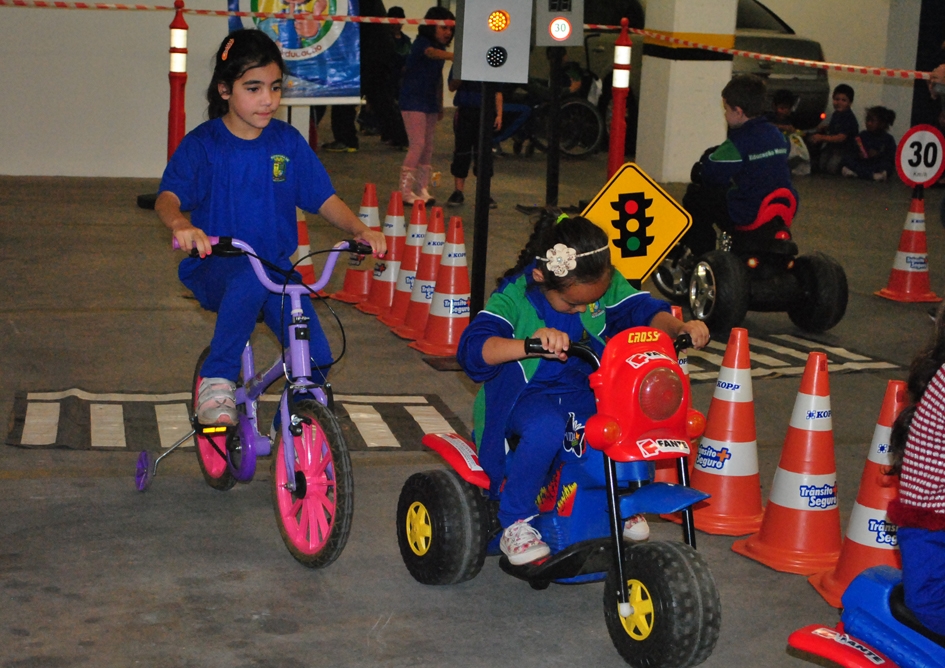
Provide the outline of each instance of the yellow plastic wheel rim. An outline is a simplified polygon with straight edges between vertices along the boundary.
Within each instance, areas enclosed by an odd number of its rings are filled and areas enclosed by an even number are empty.
[[[628,636],[637,641],[644,641],[652,632],[654,624],[654,609],[653,602],[648,591],[641,581],[628,579],[629,601],[633,609],[632,614],[626,618],[620,618],[623,627]]]
[[[429,512],[421,502],[415,501],[410,506],[406,515],[406,534],[408,543],[413,553],[422,557],[429,551],[432,540],[432,525]]]

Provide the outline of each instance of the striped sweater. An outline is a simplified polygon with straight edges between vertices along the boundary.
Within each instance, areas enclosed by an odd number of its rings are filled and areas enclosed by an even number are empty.
[[[888,510],[889,519],[899,526],[936,530],[945,530],[945,366],[941,366],[931,381],[918,404],[909,429],[903,460],[899,488],[899,497],[890,504]]]

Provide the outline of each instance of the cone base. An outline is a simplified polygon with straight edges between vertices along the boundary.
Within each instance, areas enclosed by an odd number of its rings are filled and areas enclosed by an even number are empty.
[[[842,607],[841,600],[842,596],[850,582],[842,584],[837,581],[835,577],[835,571],[825,571],[808,577],[808,581],[813,587],[824,599],[831,607],[838,608]]]
[[[443,357],[455,356],[458,348],[458,343],[454,345],[444,345],[434,344],[423,340],[419,340],[409,344],[408,346],[429,355]]]
[[[330,298],[342,302],[352,304],[358,304],[366,300],[368,296],[366,293],[362,295],[341,291],[329,295]]]
[[[694,525],[697,530],[711,535],[744,536],[757,532],[760,528],[763,520],[763,512],[755,516],[741,518],[721,517],[700,518],[697,510],[694,514]],[[665,520],[677,524],[682,524],[681,513],[661,514],[660,517]]]
[[[388,313],[377,316],[379,321],[387,326],[392,328],[400,326],[404,323],[404,316],[398,316],[394,314],[390,312]]]
[[[389,307],[381,307],[369,302],[363,302],[356,305],[356,309],[367,314],[377,316],[386,313],[389,309]]]
[[[423,328],[414,327],[402,325],[392,329],[392,332],[397,336],[403,339],[410,340],[416,340],[422,338],[424,332]]]
[[[898,569],[902,568],[901,555],[897,549],[885,549],[867,546],[845,539],[839,560],[834,569],[815,574],[807,579],[815,589],[831,606],[841,608],[841,597],[853,579],[866,569],[876,566],[883,565]]]
[[[935,293],[930,291],[916,294],[912,294],[889,290],[887,287],[873,293],[876,295],[891,300],[900,302],[919,303],[934,303],[941,302],[942,298],[937,296]]]
[[[748,538],[734,542],[731,548],[734,552],[763,564],[776,571],[809,576],[834,568],[840,556],[840,549],[835,552],[813,553],[776,548],[760,542],[758,533]]]

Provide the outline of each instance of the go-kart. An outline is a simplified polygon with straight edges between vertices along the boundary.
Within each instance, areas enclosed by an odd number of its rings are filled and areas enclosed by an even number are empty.
[[[866,570],[854,579],[842,596],[843,610],[840,623],[835,627],[814,624],[793,632],[787,641],[791,647],[804,653],[827,659],[844,668],[898,668],[942,668],[945,664],[945,638],[924,627],[905,605],[901,581],[901,571],[888,566],[876,566]]]
[[[569,351],[596,370],[589,376],[598,412],[587,419],[583,439],[564,439],[538,499],[539,515],[531,522],[552,550],[549,558],[517,567],[503,555],[498,562],[502,570],[541,591],[553,583],[582,583],[604,580],[604,615],[612,641],[625,662],[636,667],[686,667],[698,665],[712,653],[719,634],[721,615],[719,594],[705,559],[696,551],[691,506],[710,496],[689,487],[686,460],[692,439],[704,432],[705,416],[691,408],[689,385],[677,361],[677,350],[667,334],[643,327],[626,330],[608,341],[600,361],[590,348],[572,342]],[[487,555],[497,555],[501,528],[497,518],[498,502],[487,495],[491,481],[479,464],[475,445],[456,434],[427,434],[422,443],[442,456],[450,468],[415,473],[403,485],[397,508],[397,534],[401,555],[410,574],[422,584],[443,585],[465,582],[478,574]],[[640,513],[668,513],[683,512],[683,542],[623,543],[623,520]],[[674,459],[681,484],[651,482],[654,461]],[[527,352],[544,353],[539,339],[526,339]],[[692,342],[686,334],[675,345],[688,348]],[[513,449],[506,460],[516,457]]]
[[[796,326],[810,332],[823,332],[835,326],[844,316],[848,298],[847,280],[842,265],[827,255],[819,252],[798,256],[798,247],[792,239],[790,228],[798,204],[791,190],[781,188],[770,193],[763,201],[756,218],[751,224],[720,234],[718,248],[697,258],[687,248],[678,246],[654,273],[654,284],[666,298],[677,304],[688,303],[694,318],[704,321],[713,332],[723,332],[740,325],[749,310],[774,312],[785,311]]]

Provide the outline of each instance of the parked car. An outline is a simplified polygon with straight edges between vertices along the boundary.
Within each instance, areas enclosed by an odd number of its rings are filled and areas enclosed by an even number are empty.
[[[738,0],[734,48],[754,52],[819,61],[823,61],[823,50],[818,42],[796,35],[793,29],[762,3],[755,0]],[[755,74],[767,80],[769,95],[780,89],[787,89],[796,95],[795,117],[799,128],[806,129],[817,126],[826,108],[830,91],[826,70],[765,61],[736,56],[733,61],[733,74]],[[568,48],[570,61],[583,63],[587,70],[603,81],[603,93],[598,100],[599,108],[609,123],[610,84],[615,41],[619,31],[586,31],[584,48],[578,47]],[[619,25],[621,17],[628,17],[631,28],[644,28],[645,22],[646,0],[585,0],[585,24]],[[637,97],[640,87],[640,73],[643,60],[643,37],[633,34],[631,97],[628,101],[628,154],[635,146]],[[547,84],[549,77],[549,60],[536,50],[530,60],[529,78],[532,84]]]

